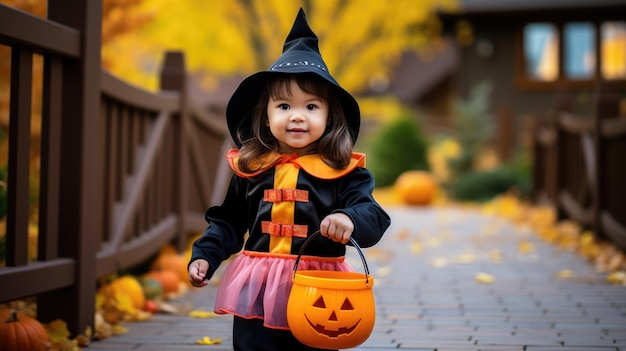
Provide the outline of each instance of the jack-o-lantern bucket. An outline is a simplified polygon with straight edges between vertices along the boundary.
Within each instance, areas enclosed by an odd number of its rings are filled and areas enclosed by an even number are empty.
[[[359,254],[365,269],[366,273],[318,270],[297,270],[298,265],[301,255],[309,243],[320,232],[316,232],[307,239],[301,249],[294,266],[293,285],[289,298],[287,308],[287,320],[292,333],[301,343],[312,347],[326,349],[344,349],[356,347],[364,342],[369,336],[374,327],[375,317],[375,307],[372,289],[375,281],[370,274],[363,254],[357,242],[351,238],[351,242]]]

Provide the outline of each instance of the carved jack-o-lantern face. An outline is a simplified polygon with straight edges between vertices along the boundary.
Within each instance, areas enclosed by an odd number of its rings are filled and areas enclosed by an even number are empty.
[[[375,320],[375,306],[372,292],[373,278],[368,276],[369,286],[363,278],[363,274],[350,272],[311,270],[313,271],[299,271],[295,276],[287,307],[287,318],[291,332],[303,344],[313,347],[327,349],[346,349],[356,347],[365,341],[372,331]]]
[[[325,301],[323,294],[312,304],[312,308],[305,312],[305,316],[310,326],[316,331],[331,338],[335,338],[341,335],[352,333],[361,321],[360,315],[356,312],[354,307],[348,297],[341,297],[333,296],[332,301]],[[343,299],[340,305],[337,303]]]

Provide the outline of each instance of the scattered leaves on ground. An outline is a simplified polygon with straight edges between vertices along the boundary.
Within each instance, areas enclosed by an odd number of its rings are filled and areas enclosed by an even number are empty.
[[[611,243],[598,238],[593,231],[582,228],[579,224],[571,220],[558,220],[555,208],[547,206],[536,206],[522,201],[513,195],[506,194],[498,197],[482,206],[483,213],[500,216],[509,220],[521,227],[525,227],[534,233],[543,241],[560,248],[574,252],[592,264],[598,272],[607,274],[607,282],[614,284],[626,285],[626,278],[621,278],[626,276],[626,258],[624,252]],[[520,252],[527,251],[532,247],[520,244]]]
[[[504,230],[508,224],[513,224],[516,233],[521,235],[516,249],[519,255],[531,255],[537,251],[532,236],[560,249],[572,251],[592,264],[598,273],[606,274],[606,281],[611,284],[626,285],[626,253],[611,243],[598,238],[593,231],[584,228],[572,220],[558,218],[554,207],[536,205],[523,201],[513,194],[503,194],[483,204],[451,202],[442,194],[430,207],[451,206],[462,209],[477,210],[486,215],[493,216],[495,220],[485,223],[475,238],[492,238]],[[450,235],[443,227],[436,235],[423,234],[411,236],[410,230],[404,229],[397,233],[398,240],[412,240],[408,247],[411,253],[420,254],[443,245]],[[444,257],[435,257],[429,260],[430,266],[436,268],[444,267],[451,263],[459,264],[470,263],[483,257],[472,257],[472,252]],[[402,205],[395,196],[393,188],[375,189],[374,195],[381,204],[393,207]],[[462,224],[463,214],[452,216],[444,212],[435,212],[438,221],[445,223],[448,228]],[[486,258],[493,263],[501,263],[505,258],[502,251],[495,249],[486,252]],[[555,274],[555,279],[568,279],[577,277],[574,271],[565,269]],[[541,259],[536,255],[532,259]]]
[[[203,345],[210,345],[219,344],[221,343],[221,339],[212,339],[208,336],[204,336],[202,339],[198,340],[196,340],[196,344]]]
[[[189,317],[196,318],[213,318],[217,316],[216,312],[208,311],[197,310],[193,310],[188,313]]]
[[[487,273],[481,272],[480,272],[476,274],[475,278],[476,282],[483,284],[490,284],[494,282],[495,281],[495,277],[494,276]]]

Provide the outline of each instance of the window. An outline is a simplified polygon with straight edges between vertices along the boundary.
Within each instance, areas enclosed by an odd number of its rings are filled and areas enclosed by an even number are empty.
[[[526,26],[524,33],[524,51],[526,63],[526,76],[533,80],[544,81],[554,81],[558,76],[558,39],[555,25],[544,23],[534,23]]]
[[[602,44],[601,49],[601,56],[602,58],[601,73],[604,79],[626,79],[626,22],[607,22],[602,24],[601,29],[601,40]]]
[[[587,22],[579,22],[575,23],[569,23],[564,26],[564,76],[570,79],[589,79],[594,78],[596,61],[595,39],[595,30],[592,24]]]
[[[626,21],[589,22],[574,21],[563,23],[539,22],[525,24],[522,31],[522,47],[521,82],[530,86],[549,86],[555,84],[574,84],[579,86],[592,83],[598,78],[610,80],[626,80]]]

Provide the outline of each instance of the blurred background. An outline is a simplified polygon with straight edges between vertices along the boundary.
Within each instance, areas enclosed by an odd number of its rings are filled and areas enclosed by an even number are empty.
[[[620,270],[620,284],[626,282],[626,194],[624,154],[626,145],[626,3],[622,0],[304,0],[300,1],[256,0],[102,0],[101,66],[106,72],[149,93],[160,92],[167,51],[185,59],[181,71],[190,87],[175,87],[207,113],[210,125],[224,125],[226,103],[242,79],[259,70],[266,70],[282,51],[282,46],[299,8],[304,7],[310,26],[320,39],[320,50],[334,78],[357,98],[362,111],[362,128],[355,150],[368,154],[367,165],[376,179],[375,197],[385,206],[403,205],[482,204],[484,210],[506,215],[511,219],[533,223],[540,236],[550,242],[577,248],[606,271]],[[222,141],[207,146],[203,143],[211,133],[198,134],[192,142],[191,168],[210,171],[208,177],[198,171],[183,187],[174,175],[165,186],[158,179],[160,167],[143,173],[146,205],[126,205],[129,196],[123,185],[135,186],[138,171],[132,155],[143,155],[145,141],[140,137],[130,146],[127,134],[122,137],[99,140],[110,159],[101,160],[103,168],[125,162],[130,166],[113,168],[104,201],[107,208],[132,208],[135,212],[125,217],[123,211],[103,211],[101,247],[111,241],[113,225],[122,222],[135,231],[114,242],[121,245],[141,237],[180,209],[170,200],[183,190],[192,192],[191,203],[199,197],[195,180],[205,186],[204,197],[213,202],[221,193],[204,183],[222,184],[211,177],[222,171],[210,161],[198,168],[210,152],[222,154]],[[41,166],[42,126],[43,56],[34,49],[32,71],[32,111],[30,133],[28,260],[37,261],[40,176],[50,171]],[[0,44],[0,266],[4,266],[7,253],[6,229],[10,107],[12,63],[12,47]],[[151,132],[159,111],[137,113],[121,101],[101,96],[101,124],[125,121],[102,129],[131,129],[130,118]],[[0,0],[0,4],[19,9],[30,16],[46,17],[46,0]],[[193,218],[193,235],[206,225],[201,214],[206,205],[194,203],[195,207],[178,221]],[[165,213],[159,213],[151,223],[136,224],[151,216],[152,203],[166,203]],[[560,231],[542,224],[568,218],[578,223]],[[520,208],[519,204],[548,205],[549,211],[535,213]],[[600,250],[590,238],[606,239],[620,247]],[[186,281],[186,255],[175,261]],[[136,262],[157,254],[148,247],[144,258],[129,250]],[[1,37],[17,49],[22,43]],[[180,253],[181,246],[165,253]],[[163,200],[152,193],[164,193]]]
[[[103,0],[102,66],[123,80],[152,91],[157,90],[158,76],[165,50],[184,51],[187,66],[198,86],[206,108],[222,114],[230,94],[244,77],[259,70],[264,70],[280,55],[283,43],[299,6],[304,7],[311,26],[320,38],[320,49],[332,73],[343,86],[357,97],[362,108],[364,127],[356,149],[369,153],[369,164],[379,187],[389,187],[404,170],[419,169],[430,171],[447,195],[460,200],[486,200],[497,194],[514,189],[521,196],[528,196],[531,190],[529,149],[531,145],[531,128],[554,106],[555,96],[567,90],[571,92],[571,108],[582,114],[590,114],[594,83],[598,78],[624,83],[626,76],[626,20],[619,1],[499,1],[480,0],[368,1],[277,1]],[[0,122],[2,143],[6,145],[8,121],[8,80],[0,81]],[[1,0],[6,4],[43,17],[46,13],[46,0]],[[10,50],[0,45],[0,69],[3,77],[8,77]],[[35,115],[32,128],[33,142],[37,143],[40,126]],[[36,56],[34,81],[41,81],[41,62]],[[6,171],[6,151],[0,154],[0,164]],[[35,105],[42,86],[35,83]]]

